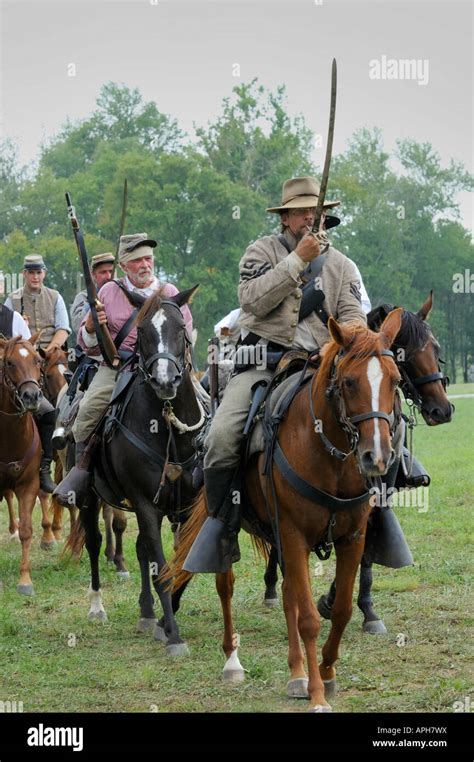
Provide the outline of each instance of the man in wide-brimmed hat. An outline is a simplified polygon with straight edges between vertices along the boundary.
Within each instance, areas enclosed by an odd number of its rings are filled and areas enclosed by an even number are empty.
[[[155,240],[149,238],[146,233],[121,235],[118,256],[120,267],[126,275],[122,278],[104,283],[98,295],[100,303],[97,311],[99,323],[107,323],[113,341],[129,320],[127,331],[117,349],[131,353],[134,349],[137,337],[137,329],[131,318],[134,309],[126,295],[126,291],[148,297],[161,288],[164,296],[171,297],[178,293],[178,289],[170,283],[162,283],[154,274],[154,249],[157,244]],[[76,444],[76,466],[79,466],[85,447],[85,441],[94,429],[108,405],[114,388],[117,371],[108,367],[103,360],[90,386],[84,395],[72,430]],[[78,332],[78,343],[90,356],[99,356],[100,352],[90,310],[83,320]],[[80,469],[74,469],[58,486],[54,493],[60,502],[67,504],[68,494],[72,491],[81,494],[79,483],[81,478]],[[192,317],[188,306],[184,305],[181,309],[189,334],[192,335]]]
[[[304,280],[309,266],[320,254],[327,241],[324,230],[338,224],[339,220],[324,213],[320,233],[312,233],[320,186],[312,176],[287,180],[283,185],[281,204],[266,210],[281,215],[282,234],[263,237],[249,246],[240,262],[240,278],[238,294],[241,309],[240,324],[243,343],[266,348],[267,357],[278,355],[293,347],[312,353],[319,350],[330,338],[325,322],[329,314],[342,323],[352,321],[366,324],[366,317],[361,305],[360,279],[353,263],[344,255],[329,245],[320,274],[324,310],[313,311],[304,318],[300,316]],[[224,572],[240,557],[237,542],[239,524],[239,507],[232,498],[233,482],[239,462],[241,441],[248,412],[253,383],[271,378],[274,368],[249,365],[240,369],[227,386],[205,442],[204,477],[208,507],[210,515],[197,538],[185,564],[187,570],[197,572]],[[340,203],[336,200],[324,202],[324,210],[332,209]]]

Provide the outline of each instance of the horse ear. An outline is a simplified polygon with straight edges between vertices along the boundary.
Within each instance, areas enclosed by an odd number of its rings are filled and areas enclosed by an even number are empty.
[[[142,295],[135,292],[128,291],[126,295],[128,299],[134,308],[140,309],[146,301],[146,297]]]
[[[30,336],[29,342],[36,348],[36,345],[44,329],[40,329],[40,330]]]
[[[368,326],[371,330],[378,331],[381,325],[389,313],[394,307],[388,304],[383,304],[371,310],[367,315],[367,322]]]
[[[4,334],[0,334],[0,359],[4,358],[3,357],[5,346],[7,342],[7,339],[2,335]]]
[[[431,311],[433,304],[433,290],[430,290],[430,294],[420,309],[416,314],[424,321],[426,320],[428,316]]]
[[[330,315],[327,327],[332,338],[336,344],[342,347],[347,348],[354,338],[354,329],[350,326],[339,323]]]
[[[389,313],[382,324],[380,331],[381,338],[385,348],[389,348],[395,339],[400,329],[402,320],[403,308],[399,307]]]
[[[180,292],[174,295],[172,299],[180,308],[185,304],[191,304],[193,298],[195,293],[199,289],[200,284],[196,284],[196,285],[186,290]]]

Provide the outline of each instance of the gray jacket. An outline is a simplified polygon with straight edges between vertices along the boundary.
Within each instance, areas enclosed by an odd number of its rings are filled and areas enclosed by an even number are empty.
[[[239,322],[242,327],[266,339],[288,347],[292,346],[298,321],[302,282],[300,274],[307,264],[292,250],[290,255],[275,234],[261,238],[249,246],[240,262],[240,277],[238,296],[242,311]],[[321,274],[321,287],[325,295],[324,307],[329,315],[344,323],[352,321],[366,325],[366,317],[361,305],[360,282],[353,264],[345,255],[330,246]],[[330,338],[328,330],[314,312],[304,322],[314,341],[314,349],[322,347]],[[294,250],[297,241],[288,229],[284,235]]]

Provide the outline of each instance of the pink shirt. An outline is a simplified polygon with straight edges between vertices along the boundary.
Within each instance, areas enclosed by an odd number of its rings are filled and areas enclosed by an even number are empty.
[[[107,282],[100,290],[98,296],[104,306],[107,317],[107,323],[112,339],[115,339],[121,328],[133,312],[133,308],[123,291],[113,282]],[[95,334],[87,335],[88,340],[84,341],[83,329],[88,313],[86,313],[78,333],[78,342],[88,355],[97,357],[100,353]],[[137,337],[137,329],[135,325],[122,343],[120,349],[133,352]],[[168,283],[162,284],[157,280],[158,287],[163,289],[163,295],[170,298],[180,292],[174,285]],[[192,335],[193,323],[191,312],[188,306],[184,305],[181,309],[190,337]],[[119,280],[126,286],[125,277]]]

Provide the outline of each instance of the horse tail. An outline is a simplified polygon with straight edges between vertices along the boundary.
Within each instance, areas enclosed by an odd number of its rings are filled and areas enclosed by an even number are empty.
[[[63,508],[57,501],[53,496],[49,503],[49,511],[54,520],[58,519],[57,520],[57,524],[61,525],[62,514],[63,512]],[[62,481],[64,474],[63,467],[60,457],[55,458],[54,478],[54,482],[58,484]]]
[[[189,511],[189,517],[184,524],[180,526],[179,531],[178,543],[173,557],[168,565],[166,565],[160,575],[160,579],[165,582],[169,583],[168,587],[173,592],[177,590],[194,575],[193,573],[183,570],[183,565],[188,554],[200,530],[208,516],[207,505],[204,488],[202,488],[191,505]]]
[[[83,520],[82,512],[81,509],[71,529],[70,535],[68,537],[60,557],[81,559],[82,554],[86,539],[86,532]]]
[[[251,535],[251,540],[254,551],[256,555],[262,557],[266,564],[268,563],[272,546],[268,541],[255,535]]]

